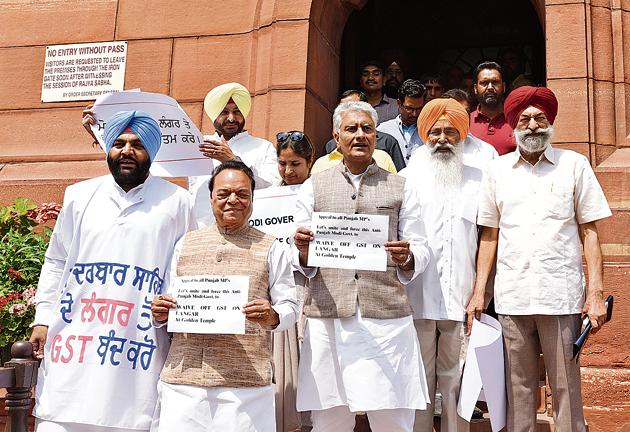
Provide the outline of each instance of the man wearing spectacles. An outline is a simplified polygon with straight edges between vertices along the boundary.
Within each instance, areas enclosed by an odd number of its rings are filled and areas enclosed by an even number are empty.
[[[418,133],[417,124],[417,120],[424,105],[425,101],[425,87],[417,80],[408,79],[403,82],[398,91],[398,97],[397,104],[399,113],[396,118],[383,122],[377,127],[377,130],[391,135],[397,140],[406,165],[414,152],[418,148],[423,144]]]
[[[505,351],[506,387],[508,399],[507,430],[518,432],[535,431],[538,384],[538,357],[542,350],[554,402],[554,421],[557,432],[581,432],[586,431],[582,409],[580,367],[572,358],[573,344],[579,336],[582,319],[587,316],[596,332],[606,320],[606,308],[604,304],[602,256],[596,221],[612,216],[606,199],[587,158],[573,151],[555,148],[551,145],[558,102],[552,91],[543,87],[522,86],[511,92],[505,102],[505,111],[508,124],[514,131],[518,147],[516,151],[491,162],[482,182],[477,223],[482,227],[474,292],[467,309],[469,323],[483,311],[486,283],[496,255],[496,275],[494,285],[495,308],[502,326]],[[582,261],[582,250],[588,271],[588,284],[585,284]]]
[[[503,109],[503,101],[505,89],[502,68],[497,62],[483,62],[476,67],[475,74],[474,92],[479,104],[477,109],[470,114],[470,132],[478,138],[491,144],[497,151],[501,155],[514,151],[516,147],[512,128],[507,124]]]

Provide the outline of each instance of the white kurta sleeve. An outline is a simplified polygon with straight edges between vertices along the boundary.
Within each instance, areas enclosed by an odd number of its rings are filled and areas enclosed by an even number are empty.
[[[399,213],[398,234],[398,238],[402,240],[408,240],[410,243],[410,249],[414,256],[415,265],[413,271],[404,271],[397,267],[399,280],[404,284],[408,284],[426,269],[430,259],[430,255],[426,238],[426,230],[423,222],[421,218],[421,207],[415,188],[412,187],[411,182],[407,181],[404,188],[404,198]]]
[[[297,294],[293,272],[293,268],[290,255],[290,249],[280,243],[277,239],[271,246],[268,256],[268,263],[269,283],[271,302],[273,308],[279,316],[279,325],[271,331],[277,332],[285,330],[294,325],[298,318],[299,308],[297,300]]]
[[[259,161],[255,167],[251,167],[253,170],[255,175],[256,187],[258,189],[269,187],[278,184],[281,180],[281,178],[278,170],[276,150],[273,144],[265,140],[266,146],[265,153],[263,157],[259,159]]]
[[[63,275],[74,230],[74,223],[72,215],[72,203],[63,206],[53,230],[47,250],[45,254],[45,258],[39,278],[35,300],[36,300],[36,312],[33,325],[49,325],[54,312],[53,309],[58,297],[58,292]],[[64,196],[64,202],[69,202]]]
[[[314,208],[314,194],[312,180],[309,178],[303,183],[298,192],[296,202],[295,227],[305,227],[310,229],[311,225],[312,216]],[[298,271],[308,278],[311,278],[315,276],[317,272],[317,268],[313,267],[302,267],[300,264],[298,248],[292,243],[291,250],[294,270]]]

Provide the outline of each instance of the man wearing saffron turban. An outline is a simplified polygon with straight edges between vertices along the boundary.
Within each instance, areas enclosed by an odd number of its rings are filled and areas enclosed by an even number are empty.
[[[31,340],[35,358],[42,359],[37,382],[34,413],[38,432],[114,432],[149,431],[157,399],[157,381],[168,350],[168,337],[164,329],[156,329],[151,324],[150,304],[154,294],[162,292],[176,243],[194,223],[189,195],[185,190],[169,182],[150,175],[149,168],[160,147],[161,137],[157,121],[141,111],[122,111],[107,120],[104,137],[109,175],[77,183],[66,189],[63,207],[52,234],[39,280],[36,298],[37,305]]]
[[[213,123],[215,131],[213,135],[204,136],[204,141],[199,147],[203,155],[220,163],[230,160],[241,160],[254,172],[257,188],[263,188],[280,184],[281,180],[277,168],[277,158],[275,148],[272,143],[264,139],[252,136],[245,129],[245,120],[251,109],[251,97],[248,90],[242,85],[238,83],[227,83],[214,88],[207,95],[204,101],[204,110]],[[211,175],[189,177],[189,189],[194,198],[195,215],[200,226],[207,226],[214,220],[210,206],[210,196],[208,187]]]
[[[504,104],[505,117],[516,137],[517,150],[490,163],[483,181],[477,223],[483,226],[477,262],[477,275],[474,292],[467,309],[470,320],[481,313],[487,280],[496,254],[496,275],[494,285],[495,308],[503,329],[508,404],[507,427],[509,431],[522,432],[535,430],[538,384],[538,357],[542,350],[554,401],[554,421],[557,432],[584,432],[585,428],[581,398],[580,365],[572,359],[572,346],[579,335],[583,316],[588,318],[596,332],[607,318],[603,293],[602,258],[596,222],[611,215],[606,199],[587,158],[573,151],[554,148],[551,144],[559,102],[551,90],[543,87],[522,86],[511,92]],[[582,267],[582,249],[588,269],[589,279],[585,285]]]
[[[431,259],[425,271],[406,287],[413,313],[414,323],[420,345],[430,398],[434,400],[437,384],[442,395],[441,431],[457,432],[469,431],[469,423],[458,415],[457,408],[461,378],[466,354],[467,340],[465,333],[466,305],[471,295],[475,276],[475,262],[477,250],[477,229],[476,220],[479,188],[483,172],[479,168],[464,162],[464,152],[465,140],[469,132],[469,118],[466,109],[454,99],[438,98],[430,101],[423,108],[418,118],[418,132],[425,144],[414,153],[414,164],[400,173],[417,190],[420,203],[419,218],[424,222]],[[430,403],[426,410],[416,410],[414,432],[431,432],[433,428],[434,403]]]

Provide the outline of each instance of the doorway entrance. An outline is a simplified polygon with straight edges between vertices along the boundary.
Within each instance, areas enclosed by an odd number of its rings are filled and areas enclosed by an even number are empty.
[[[510,66],[522,60],[522,70],[533,84],[545,85],[545,46],[544,31],[535,7],[530,1],[487,0],[483,3],[460,0],[421,1],[413,0],[369,0],[363,8],[350,14],[342,38],[340,54],[340,90],[358,87],[358,68],[363,61],[378,59],[387,67],[393,60],[401,65],[406,78],[418,79],[425,74],[440,75],[446,88],[465,87],[464,81],[470,76],[477,64],[484,60],[494,60],[504,64],[506,68],[505,75],[510,75]],[[511,76],[504,76],[508,83]]]

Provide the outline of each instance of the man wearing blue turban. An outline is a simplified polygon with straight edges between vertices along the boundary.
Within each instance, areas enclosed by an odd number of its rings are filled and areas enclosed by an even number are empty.
[[[150,303],[154,296],[164,290],[175,245],[194,224],[189,194],[182,188],[150,174],[149,169],[160,147],[161,140],[158,122],[141,111],[123,111],[107,120],[104,137],[108,165],[111,174],[71,185],[66,190],[63,207],[52,234],[39,281],[36,299],[37,305],[31,340],[35,358],[42,359],[37,385],[34,413],[38,432],[112,432],[149,431],[157,399],[157,383],[168,349],[168,337],[165,330],[151,326]]]

